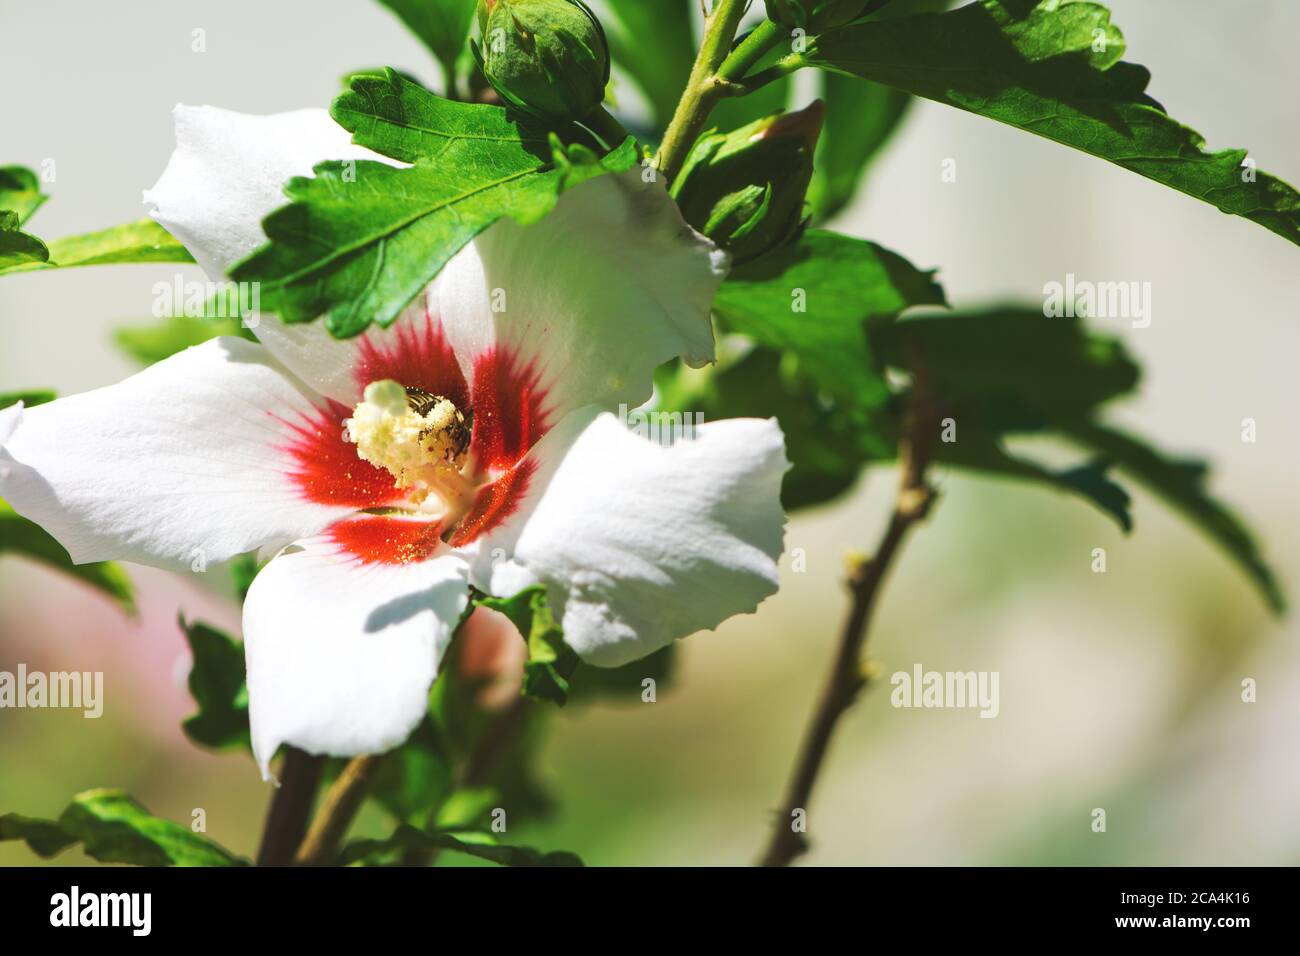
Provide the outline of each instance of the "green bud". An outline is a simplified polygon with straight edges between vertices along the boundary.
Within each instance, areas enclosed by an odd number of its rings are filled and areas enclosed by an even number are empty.
[[[798,27],[816,33],[837,27],[856,19],[869,5],[868,0],[765,0],[768,18],[787,27]]]
[[[802,229],[804,200],[812,175],[814,154],[824,115],[824,106],[819,99],[803,110],[770,115],[726,134],[711,133],[702,137],[692,150],[671,189],[686,222],[731,252],[736,265],[750,261],[793,240]]]
[[[597,18],[580,0],[479,0],[478,21],[481,34],[480,56],[484,75],[506,102],[553,120],[583,119],[601,104],[610,72],[610,59],[605,36]]]

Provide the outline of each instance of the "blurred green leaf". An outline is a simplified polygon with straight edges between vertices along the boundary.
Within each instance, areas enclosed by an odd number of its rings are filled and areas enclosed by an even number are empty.
[[[40,189],[39,179],[33,171],[25,167],[13,165],[0,167],[0,273],[14,267],[37,265],[48,261],[49,251],[45,243],[33,235],[23,232],[20,227],[48,197]]]
[[[429,852],[443,850],[457,852],[507,866],[538,867],[560,867],[581,866],[582,862],[575,854],[559,851],[546,853],[527,847],[510,846],[497,843],[493,834],[479,831],[427,832],[401,824],[389,838],[382,840],[358,840],[350,843],[341,851],[340,862],[344,865],[359,863],[375,863],[398,856],[405,851]]]
[[[453,70],[461,52],[465,49],[476,6],[476,0],[378,0],[381,4],[391,10],[428,48],[446,70]]]
[[[10,210],[0,210],[0,274],[22,268],[43,266],[49,258],[49,251],[44,242],[32,235],[21,231],[20,226],[21,222],[17,213]]]
[[[1169,459],[1142,440],[1096,422],[1099,407],[1134,390],[1140,377],[1139,367],[1117,338],[1088,332],[1079,319],[1043,316],[1041,308],[1004,307],[980,313],[917,317],[872,329],[873,344],[885,362],[916,377],[921,369],[940,416],[953,419],[956,441],[931,443],[933,458],[949,464],[1049,485],[1088,499],[1114,518],[1126,532],[1132,527],[1128,494],[1107,475],[1112,468],[1140,482],[1215,542],[1251,579],[1271,608],[1279,612],[1286,604],[1275,577],[1260,555],[1257,543],[1238,517],[1204,490],[1208,466],[1201,461]],[[1091,451],[1095,460],[1074,468],[1052,469],[1005,451],[1006,435],[1040,433],[1065,437]]]
[[[253,581],[263,565],[258,560],[256,552],[252,552],[236,556],[229,561],[229,569],[236,596],[241,604],[245,599]]]
[[[1108,477],[1104,461],[1095,461],[1057,470],[1007,452],[1002,441],[1007,434],[1045,432],[1133,389],[1138,379],[1138,368],[1117,339],[1087,333],[1078,319],[1046,318],[1039,309],[1006,307],[978,313],[941,314],[872,323],[869,327],[870,348],[880,363],[914,375],[916,358],[923,359],[929,388],[941,417],[954,419],[957,442],[934,441],[931,455],[945,464],[1042,484],[1089,500],[1127,529],[1131,525],[1127,494]],[[782,426],[792,467],[783,483],[782,503],[791,510],[827,502],[851,488],[866,465],[895,458],[907,393],[889,394],[877,408],[863,409],[818,387],[819,383],[805,373],[802,355],[759,347],[709,373],[683,369],[661,373],[656,382],[659,406],[699,410],[709,419],[743,416],[776,417]]]
[[[15,272],[107,264],[163,262],[168,263],[193,263],[193,259],[183,245],[152,219],[143,219],[96,232],[59,238],[48,242],[48,261],[12,263],[0,258],[0,275]]]
[[[56,399],[56,394],[53,390],[35,389],[31,390],[4,393],[0,393],[0,410],[22,401],[27,409]]]
[[[661,130],[666,127],[685,87],[696,53],[691,24],[691,6],[694,0],[655,0],[654,4],[640,0],[608,0],[609,16],[602,21],[614,63],[626,71],[648,99],[654,121]]]
[[[924,366],[930,389],[946,403],[958,419],[958,427],[996,432],[1037,430],[1131,392],[1140,378],[1139,368],[1118,338],[1088,332],[1080,318],[1046,317],[1041,308],[1014,306],[972,312],[917,316],[871,327],[871,346],[886,364],[911,372],[918,359]]]
[[[912,99],[909,94],[886,86],[828,72],[824,77],[822,95],[826,108],[826,116],[816,158],[816,170],[808,195],[814,221],[823,222],[844,208],[853,197],[870,162],[886,143],[900,123]]]
[[[1171,119],[1145,91],[1151,74],[1141,66],[1121,61],[1126,42],[1105,8],[1092,2],[1063,3],[1058,0],[983,0],[949,12],[851,24],[816,37],[806,57],[810,64],[887,85],[1008,124],[1089,153],[1216,206],[1223,212],[1244,217],[1300,244],[1300,195],[1289,185],[1265,173],[1244,167],[1245,149],[1206,153],[1201,135]]]
[[[562,632],[549,607],[544,586],[532,586],[509,598],[484,597],[479,600],[480,605],[504,613],[525,638],[529,654],[524,673],[523,692],[527,696],[548,700],[563,707],[567,699],[570,679],[579,662],[577,655],[564,641]]]
[[[153,816],[133,798],[121,790],[97,789],[78,794],[56,821],[45,821],[14,814],[0,815],[0,840],[25,840],[30,848],[42,857],[50,857],[77,843],[81,843],[86,854],[101,862],[156,866],[239,866],[248,864],[218,845],[185,827]]]
[[[361,75],[333,103],[331,115],[353,134],[354,142],[413,165],[400,169],[375,161],[334,161],[317,164],[314,177],[294,177],[284,187],[291,203],[270,214],[262,224],[270,241],[231,268],[235,280],[260,282],[261,304],[287,322],[310,321],[324,314],[329,331],[340,338],[360,333],[373,321],[388,326],[464,244],[503,215],[527,224],[547,215],[562,191],[596,175],[630,169],[638,160],[631,138],[601,158],[582,145],[563,147],[552,132],[499,107],[455,102],[438,97],[389,70],[384,77]]]
[[[1219,546],[1246,574],[1272,609],[1280,614],[1287,603],[1273,572],[1263,560],[1253,535],[1233,512],[1209,495],[1205,487],[1209,466],[1204,461],[1170,458],[1141,439],[1093,421],[1079,420],[1062,423],[1061,429],[1066,435],[1112,462],[1122,471],[1147,488]]]
[[[1008,452],[1003,441],[1008,434],[1048,432],[1076,416],[1092,414],[1096,408],[1135,389],[1140,369],[1117,338],[1088,332],[1079,318],[1046,317],[1040,308],[1007,306],[979,312],[916,316],[871,329],[872,344],[886,364],[915,376],[923,374],[940,423],[951,420],[954,441],[932,440],[931,453],[935,460],[964,468],[1045,485],[1089,500],[1127,531],[1132,527],[1128,494],[1107,476],[1106,462],[1096,460],[1060,470]]]
[[[656,695],[670,686],[673,673],[676,646],[675,642],[637,661],[615,668],[605,668],[579,663],[570,679],[569,699],[576,702],[601,699],[628,700],[640,700],[645,690],[643,683],[647,678],[654,681]]]
[[[424,823],[429,813],[436,810],[453,792],[452,758],[434,722],[427,715],[403,745],[389,753],[381,764],[368,794],[398,821]]]
[[[49,197],[41,191],[38,175],[33,171],[23,166],[11,165],[0,167],[0,210],[9,210],[16,214],[18,224],[24,223]]]
[[[1125,533],[1133,529],[1129,494],[1108,476],[1109,461],[1093,461],[1067,468],[1053,468],[1007,451],[1001,435],[958,425],[958,439],[952,443],[935,442],[931,449],[933,459],[938,462],[994,476],[1025,481],[1080,497],[1094,505],[1114,520]]]
[[[251,749],[249,732],[248,695],[245,683],[245,660],[242,644],[223,632],[201,622],[187,623],[182,615],[179,625],[188,642],[193,660],[188,679],[189,690],[199,708],[197,713],[185,718],[181,726],[187,737],[197,744],[216,749],[239,747]]]
[[[77,842],[77,838],[69,835],[57,822],[28,817],[14,813],[0,814],[0,841],[13,840],[25,840],[32,851],[45,859],[56,855]]]
[[[113,338],[116,345],[129,356],[145,365],[153,364],[188,348],[219,336],[244,336],[244,331],[239,320],[235,318],[201,318],[181,315],[165,318],[153,323],[123,327],[114,331]]]
[[[910,94],[882,84],[827,71],[822,76],[822,96],[827,110],[816,159],[816,171],[809,195],[814,222],[822,222],[839,212],[853,197],[867,168],[899,127],[913,99]],[[943,10],[948,4],[948,0],[893,0],[874,14],[876,20]]]
[[[894,316],[911,305],[945,305],[942,289],[933,279],[933,271],[920,271],[898,255],[875,244],[826,231],[813,230],[804,234],[798,241],[734,270],[715,296],[714,311],[727,331],[744,333],[762,346],[797,355],[801,369],[820,389],[841,400],[867,408],[880,407],[888,397],[888,390],[871,354],[864,325]]]

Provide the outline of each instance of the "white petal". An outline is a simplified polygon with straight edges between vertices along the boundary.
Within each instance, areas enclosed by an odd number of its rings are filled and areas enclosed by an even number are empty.
[[[775,420],[733,419],[696,426],[694,438],[681,438],[668,448],[630,432],[615,416],[584,409],[566,418],[531,452],[538,465],[519,509],[501,528],[477,542],[473,584],[502,597],[535,584],[545,584],[553,610],[561,620],[566,640],[588,663],[613,667],[635,660],[695,631],[712,628],[731,615],[751,611],[778,588],[777,560],[782,550],[784,518],[779,499],[781,479],[788,466],[782,434]]]
[[[284,445],[293,436],[286,422],[312,411],[311,401],[276,367],[263,347],[237,338],[219,338],[186,350],[115,385],[25,409],[18,425],[0,450],[0,493],[16,510],[54,535],[77,563],[119,558],[175,569],[178,563],[196,569],[272,542],[280,545],[318,530],[354,509],[308,502],[286,473],[293,466]]]
[[[0,448],[5,444],[21,420],[25,404],[21,401],[0,410]]]
[[[284,742],[315,754],[342,756],[383,752],[403,742],[426,712],[428,693],[453,630],[469,599],[465,564],[459,556],[447,552],[429,560],[400,565],[364,563],[346,554],[324,536],[304,541],[275,557],[255,578],[244,605],[243,617],[252,740],[255,757],[265,777],[277,747]]]
[[[174,110],[176,148],[156,186],[144,192],[144,201],[153,206],[152,216],[183,243],[212,279],[224,279],[229,266],[267,241],[260,224],[265,215],[288,202],[283,191],[284,183],[293,176],[311,176],[313,167],[324,160],[373,159],[397,166],[395,162],[352,143],[350,135],[322,109],[306,109],[264,116],[247,115],[211,106],[190,107],[179,103]]]
[[[552,424],[571,410],[590,403],[639,405],[651,396],[653,368],[679,354],[694,366],[714,359],[709,307],[727,268],[726,254],[687,226],[661,183],[644,183],[636,171],[621,175],[603,175],[562,194],[555,209],[539,222],[525,228],[510,220],[498,221],[456,255],[442,271],[437,310],[467,380],[473,382],[475,361],[495,347],[537,374]]]
[[[457,390],[449,385],[434,385],[450,376],[461,382],[459,369],[445,342],[441,328],[428,312],[426,295],[420,295],[386,329],[374,324],[362,335],[340,340],[331,335],[323,321],[287,324],[265,314],[253,331],[275,357],[313,390],[350,407],[358,402],[366,384],[380,378],[395,378],[408,386],[427,387],[436,394],[447,394]]]

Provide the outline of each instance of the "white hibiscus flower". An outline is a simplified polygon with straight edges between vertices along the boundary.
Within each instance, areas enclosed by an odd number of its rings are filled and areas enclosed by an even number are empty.
[[[713,359],[709,306],[726,266],[721,252],[686,226],[662,187],[633,175],[599,177],[564,194],[551,216],[528,228],[502,220],[465,247],[391,327],[339,342],[319,322],[290,326],[263,316],[255,342],[223,337],[186,350],[116,385],[6,415],[0,425],[0,495],[59,539],[77,563],[117,558],[171,569],[260,549],[281,549],[251,585],[243,616],[254,753],[263,773],[280,743],[339,757],[381,751],[402,743],[424,714],[430,687],[472,586],[501,597],[541,584],[569,645],[588,663],[616,667],[754,607],[776,589],[784,520],[777,495],[787,461],[775,421],[742,419],[704,424],[692,439],[664,447],[632,434],[607,408],[648,399],[653,367],[677,355],[696,365]],[[372,158],[321,110],[254,118],[211,108],[176,108],[178,149],[146,201],[214,279],[264,241],[260,220],[283,202],[282,183],[325,159]]]

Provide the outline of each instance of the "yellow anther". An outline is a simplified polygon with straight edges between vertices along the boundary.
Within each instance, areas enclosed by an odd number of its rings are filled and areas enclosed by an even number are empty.
[[[413,489],[417,502],[435,490],[440,491],[458,478],[468,444],[468,430],[463,415],[450,399],[417,391],[411,394],[396,381],[381,380],[368,384],[361,400],[345,423],[349,440],[356,444],[358,457],[388,471],[394,478],[398,489]]]

